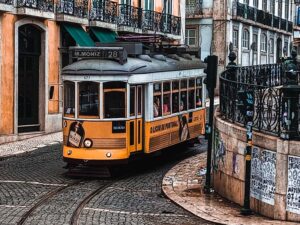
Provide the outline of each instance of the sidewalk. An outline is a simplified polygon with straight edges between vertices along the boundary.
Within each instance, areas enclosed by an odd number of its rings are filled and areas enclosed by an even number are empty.
[[[198,216],[208,221],[219,224],[242,225],[259,225],[295,225],[300,223],[296,223],[272,220],[259,215],[243,216],[240,213],[240,206],[225,199],[217,195],[216,193],[208,194],[203,193],[203,187],[205,183],[205,172],[204,168],[206,168],[206,153],[202,153],[185,160],[173,167],[165,176],[163,180],[162,187],[163,191],[168,198],[185,209]]]
[[[3,158],[16,155],[19,154],[28,152],[44,147],[60,143],[62,142],[62,132],[55,132],[57,133],[46,134],[27,139],[22,140],[3,144],[0,145],[0,159]]]

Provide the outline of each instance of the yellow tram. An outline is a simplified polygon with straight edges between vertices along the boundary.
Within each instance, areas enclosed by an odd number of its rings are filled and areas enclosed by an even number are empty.
[[[198,58],[185,54],[180,56],[172,54],[168,55],[157,54],[147,55],[140,54],[133,57],[127,57],[126,52],[122,47],[97,47],[93,48],[72,48],[72,55],[78,60],[65,67],[62,72],[64,96],[63,135],[63,157],[66,162],[73,164],[80,164],[119,163],[126,161],[137,153],[148,154],[195,138],[204,133],[205,123],[205,90],[203,82],[205,65]]]

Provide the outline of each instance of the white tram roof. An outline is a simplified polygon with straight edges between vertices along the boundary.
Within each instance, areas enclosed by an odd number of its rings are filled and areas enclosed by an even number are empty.
[[[122,65],[118,61],[103,59],[84,59],[73,63],[63,68],[62,75],[64,80],[87,80],[86,77],[92,81],[125,81],[129,83],[146,83],[164,80],[177,79],[187,77],[204,76],[203,70],[207,66],[198,58],[192,57],[189,59],[177,56],[172,58],[161,55],[157,55],[151,58],[147,55],[143,55],[138,58],[127,57],[127,62]]]

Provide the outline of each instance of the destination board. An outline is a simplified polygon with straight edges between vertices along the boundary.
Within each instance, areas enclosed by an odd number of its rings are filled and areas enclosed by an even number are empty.
[[[105,59],[113,59],[117,60],[122,64],[127,61],[127,55],[126,50],[122,47],[95,47],[91,48],[87,47],[72,47],[70,48],[71,52],[71,57],[74,58],[82,58]]]

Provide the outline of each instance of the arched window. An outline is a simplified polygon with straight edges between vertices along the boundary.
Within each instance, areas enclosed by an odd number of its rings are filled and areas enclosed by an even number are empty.
[[[249,36],[250,38],[249,31],[246,29],[243,30],[242,41],[242,47],[248,49],[249,49]]]
[[[259,47],[261,47],[261,51],[266,52],[267,50],[267,38],[266,34],[262,33],[261,35],[261,39],[260,42],[261,46]]]

